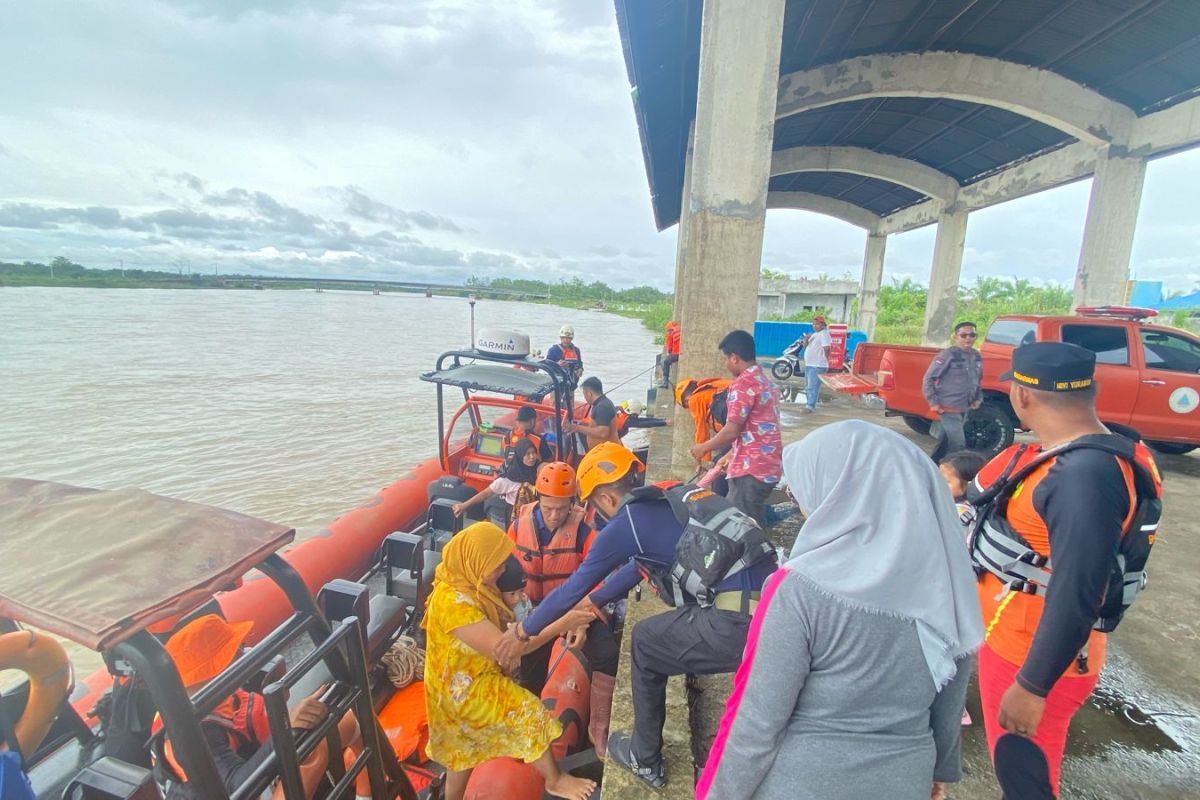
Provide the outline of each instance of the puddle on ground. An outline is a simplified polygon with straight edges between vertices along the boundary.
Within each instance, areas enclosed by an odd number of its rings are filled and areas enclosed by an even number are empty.
[[[1078,733],[1070,741],[1069,752],[1082,756],[1101,755],[1110,747],[1117,746],[1133,748],[1150,753],[1168,752],[1184,752],[1185,748],[1160,726],[1169,724],[1166,720],[1183,718],[1188,714],[1183,711],[1167,711],[1145,710],[1108,687],[1100,686],[1073,720],[1073,733]]]

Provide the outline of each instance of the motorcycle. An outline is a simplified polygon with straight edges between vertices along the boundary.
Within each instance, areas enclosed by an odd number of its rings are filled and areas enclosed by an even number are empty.
[[[796,340],[785,349],[780,357],[773,362],[771,369],[771,374],[778,381],[786,381],[792,378],[795,373],[799,371],[802,360],[803,350],[807,343],[808,337],[807,335]]]

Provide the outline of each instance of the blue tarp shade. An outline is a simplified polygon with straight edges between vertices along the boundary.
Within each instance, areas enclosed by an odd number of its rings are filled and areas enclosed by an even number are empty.
[[[1125,305],[1144,308],[1146,307],[1155,308],[1163,302],[1163,281],[1144,281],[1136,280],[1131,282],[1129,297]]]
[[[1200,290],[1189,294],[1169,299],[1153,305],[1151,307],[1161,310],[1171,310],[1200,309]]]
[[[786,347],[799,338],[813,331],[813,324],[806,322],[756,321],[754,328],[756,352],[759,357],[775,358],[781,355]],[[846,363],[850,363],[858,343],[868,341],[865,332],[852,330],[848,333]]]

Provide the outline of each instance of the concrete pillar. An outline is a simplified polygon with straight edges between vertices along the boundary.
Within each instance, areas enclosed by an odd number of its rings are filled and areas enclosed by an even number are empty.
[[[954,323],[968,216],[967,210],[945,211],[940,218],[937,228],[925,318],[924,344],[928,346],[946,346]]]
[[[764,0],[751,4],[736,0],[706,0],[703,9],[697,101],[689,192],[684,199],[687,217],[679,263],[676,304],[682,335],[679,377],[721,376],[724,371],[716,346],[724,334],[736,328],[752,330],[755,317],[773,137],[785,0]],[[675,428],[673,463],[676,472],[690,472],[695,466],[687,452],[694,438],[690,418]]]
[[[1102,153],[1097,161],[1090,197],[1074,288],[1074,303],[1085,306],[1110,304],[1119,305],[1125,301],[1130,259],[1146,169],[1146,159],[1113,155],[1110,151]]]
[[[882,280],[887,239],[887,234],[869,233],[866,242],[859,300],[859,308],[856,323],[857,328],[865,332],[869,339],[873,337],[878,311],[878,303]]]
[[[677,259],[675,269],[674,292],[674,319],[679,322],[681,314],[681,278],[685,271],[687,231],[689,230],[691,178],[695,136],[695,125],[694,120],[689,126],[687,149],[685,153],[684,176],[679,222],[677,228]]]

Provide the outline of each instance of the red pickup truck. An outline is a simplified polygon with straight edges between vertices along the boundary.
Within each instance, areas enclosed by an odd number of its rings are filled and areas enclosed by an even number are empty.
[[[989,327],[980,347],[983,360],[984,405],[969,414],[966,427],[968,445],[983,452],[997,452],[1010,444],[1020,425],[1008,400],[1007,385],[997,379],[1009,367],[1013,348],[1032,341],[1065,341],[1096,352],[1099,390],[1097,405],[1100,420],[1131,427],[1160,452],[1179,455],[1200,446],[1200,338],[1179,329],[1143,322],[1157,313],[1146,309],[1106,307],[1077,310],[1078,316],[1011,315],[999,317]],[[911,429],[927,435],[936,417],[922,395],[922,380],[938,348],[872,343],[859,344],[848,373],[828,373],[821,379],[833,390],[853,394],[878,394],[888,416],[902,416]]]

